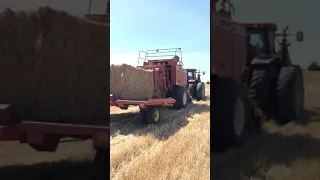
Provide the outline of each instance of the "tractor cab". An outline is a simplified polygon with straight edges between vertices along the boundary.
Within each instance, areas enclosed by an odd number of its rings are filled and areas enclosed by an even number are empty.
[[[280,51],[282,51],[286,52],[287,50],[286,48],[290,45],[287,41],[287,36],[291,36],[291,34],[287,33],[288,27],[284,29],[283,33],[279,34],[275,33],[278,29],[275,23],[242,23],[242,25],[246,28],[247,42],[248,59],[253,59],[253,58],[263,54],[265,58],[266,57],[271,57]],[[297,32],[296,35],[296,40],[299,42],[303,41],[303,33],[301,32]],[[276,42],[278,42],[280,46],[280,47],[277,51],[276,47]],[[275,38],[280,37],[281,35],[282,39],[279,41]]]
[[[254,24],[250,23],[245,23],[243,24],[246,29],[247,39],[247,43],[249,47],[248,50],[251,48],[257,53],[270,54],[274,54],[275,52],[275,31],[277,30],[277,26],[275,24],[271,23],[256,23]]]
[[[186,69],[187,71],[187,80],[188,82],[192,82],[196,81],[201,82],[201,74],[200,69],[198,72],[197,69],[191,68],[190,69]],[[203,70],[202,74],[205,75],[205,73]]]
[[[187,71],[187,81],[191,80],[195,80],[196,78],[196,69],[186,69]]]
[[[274,53],[275,55],[275,31],[277,30],[277,26],[275,24],[271,23],[242,23],[246,30],[247,40],[247,62],[251,62],[251,60],[262,54],[268,57],[271,57]]]
[[[265,60],[265,62],[275,62],[274,59],[281,59],[281,64],[286,65],[284,64],[291,65],[291,59],[289,53],[288,48],[290,44],[287,39],[288,36],[292,36],[292,34],[288,33],[288,26],[284,29],[282,33],[278,34],[276,32],[278,28],[277,28],[276,24],[272,23],[242,23],[246,30],[247,40],[247,63],[251,62],[252,63],[260,62],[259,64]],[[299,31],[295,35],[298,42],[303,41],[303,32]],[[276,49],[276,41],[279,45],[280,48]],[[277,37],[282,37],[282,39],[278,41]],[[253,61],[251,60],[256,59]]]

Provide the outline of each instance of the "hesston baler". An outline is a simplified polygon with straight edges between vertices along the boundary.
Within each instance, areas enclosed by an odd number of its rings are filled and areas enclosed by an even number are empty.
[[[157,108],[164,107],[172,107],[175,109],[179,109],[184,108],[192,101],[192,97],[188,88],[187,77],[187,71],[183,68],[181,48],[171,48],[169,49],[161,49],[142,51],[139,52],[138,65],[141,58],[144,61],[142,66],[137,66],[137,68],[147,69],[153,71],[154,79],[154,86],[155,92],[153,98],[148,100],[140,100],[142,101],[130,100],[116,99],[114,95],[110,94],[110,106],[116,106],[122,109],[126,109],[130,106],[139,106],[142,120],[144,124],[158,123],[160,119],[160,114]],[[180,53],[180,57],[178,56]]]
[[[110,145],[110,128],[105,126],[93,125],[80,125],[60,123],[35,122],[29,119],[17,121],[13,117],[10,104],[0,104],[0,141],[18,141],[21,143],[27,143],[33,148],[38,151],[42,151],[55,152],[62,138],[72,138],[85,140],[92,139],[93,146],[96,150],[95,160],[94,161],[97,179],[105,179],[109,177],[106,168],[108,168],[110,159],[109,151]],[[106,14],[88,14],[84,16],[86,19],[105,24],[109,26],[109,20],[110,14],[108,7],[107,10]],[[107,7],[111,3],[107,0]]]
[[[262,121],[273,118],[282,124],[298,119],[302,118],[303,107],[304,91],[302,77],[302,71],[299,65],[292,64],[289,54],[287,38],[292,34],[287,33],[288,28],[287,26],[281,34],[276,34],[277,26],[273,23],[239,23],[232,21],[231,15],[234,14],[234,9],[229,0],[221,0],[219,10],[216,5],[219,1],[211,2],[211,91],[212,100],[211,107],[211,122],[212,126],[211,133],[214,144],[210,147],[214,150],[224,150],[231,145],[240,145],[245,141],[248,130],[260,130]],[[296,37],[298,42],[303,41],[303,32],[297,32]],[[282,37],[279,49],[274,48],[277,41],[276,37]]]

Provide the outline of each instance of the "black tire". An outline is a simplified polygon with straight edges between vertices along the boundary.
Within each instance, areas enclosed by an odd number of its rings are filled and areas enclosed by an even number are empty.
[[[107,172],[106,167],[110,167],[110,151],[107,149],[103,149],[101,150],[97,150],[94,160],[94,166],[95,176],[95,180],[104,180],[110,178],[108,171]]]
[[[188,86],[190,94],[192,98],[192,99],[196,99],[197,96],[196,91],[197,86],[197,82],[193,82],[195,83],[190,83]]]
[[[243,144],[246,138],[248,131],[248,124],[249,112],[248,107],[247,94],[244,86],[241,84],[230,78],[216,78],[212,83],[212,90],[211,115],[211,140],[215,146],[211,146],[213,151],[222,151],[226,150],[229,145],[233,146],[234,145],[238,146]],[[241,122],[238,130],[236,130],[235,126],[237,122]],[[237,106],[239,102],[242,102],[243,107]],[[234,112],[244,112],[239,114]],[[242,116],[242,118],[238,117]]]
[[[172,98],[173,98],[177,101],[173,104],[173,108],[176,109],[181,109],[186,107],[188,103],[189,99],[187,89],[185,87],[179,86],[175,86],[172,93]]]
[[[274,98],[271,97],[273,93],[272,92],[273,89],[276,89],[271,86],[276,83],[272,82],[276,80],[277,71],[276,73],[276,68],[268,67],[270,68],[265,67],[267,68],[257,69],[253,69],[250,81],[249,95],[248,96],[250,101],[258,112],[259,112],[259,116],[265,116],[265,115],[269,116],[273,113],[271,108]]]
[[[302,118],[303,114],[304,98],[303,75],[302,71],[300,66],[292,65],[294,66],[286,66],[281,68],[279,73],[277,85],[277,116],[276,118],[279,123],[284,124],[289,122],[293,120],[297,120]]]
[[[156,107],[152,107],[145,109],[141,109],[140,112],[142,119],[142,123],[145,124],[157,124],[159,123],[161,118],[160,113]]]
[[[198,82],[200,83],[197,83],[196,91],[197,97],[196,95],[196,100],[200,101],[201,100],[205,99],[205,84],[202,82]]]

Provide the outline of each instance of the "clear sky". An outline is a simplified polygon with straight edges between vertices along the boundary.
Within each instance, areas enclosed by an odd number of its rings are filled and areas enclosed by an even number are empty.
[[[182,59],[185,68],[196,68],[206,72],[206,76],[202,76],[204,82],[210,80],[209,72],[210,58],[210,4],[209,0],[201,0],[197,1],[191,0],[138,0],[134,1],[130,0],[112,0],[110,5],[111,9],[111,41],[111,64],[117,64],[126,63],[136,66],[140,49],[141,50],[169,48],[173,48],[178,47],[182,48]]]

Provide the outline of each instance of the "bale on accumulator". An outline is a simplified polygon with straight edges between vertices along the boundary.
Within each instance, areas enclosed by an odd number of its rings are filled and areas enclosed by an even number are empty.
[[[75,123],[80,122],[91,123],[91,120],[100,119],[108,119],[109,97],[108,87],[109,71],[109,59],[110,55],[109,48],[109,26],[88,21],[48,7],[43,7],[31,12],[21,11],[17,12],[7,9],[0,14],[0,103],[5,104],[11,104],[14,117],[19,120],[28,120],[58,122],[70,122]]]
[[[110,65],[110,94],[113,94],[116,98],[120,99],[133,100],[144,100],[152,98],[154,94],[154,76],[152,70],[147,70],[134,67],[126,64],[120,65]]]

